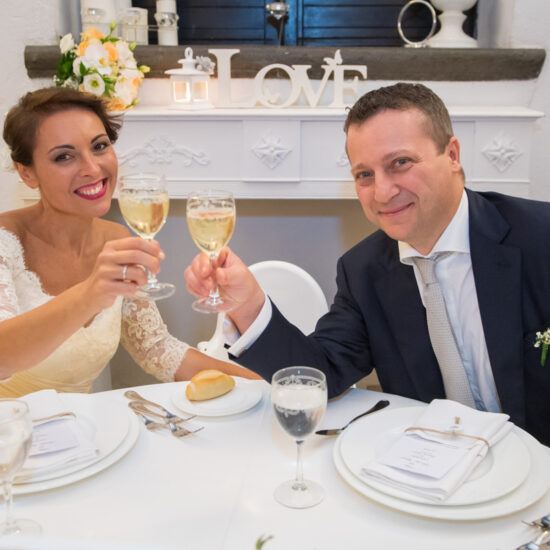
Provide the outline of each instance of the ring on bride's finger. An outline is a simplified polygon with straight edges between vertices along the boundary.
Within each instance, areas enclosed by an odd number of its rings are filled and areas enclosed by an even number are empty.
[[[128,266],[126,263],[123,267],[122,274],[122,280],[123,282],[126,281],[126,275],[128,267]]]

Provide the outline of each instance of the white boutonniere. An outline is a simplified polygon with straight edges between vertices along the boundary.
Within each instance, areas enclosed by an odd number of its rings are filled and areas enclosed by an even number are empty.
[[[541,365],[544,366],[545,364],[549,346],[550,344],[550,328],[548,328],[543,332],[539,332],[541,331],[536,332],[536,340],[534,344],[536,348],[542,347],[541,354]]]

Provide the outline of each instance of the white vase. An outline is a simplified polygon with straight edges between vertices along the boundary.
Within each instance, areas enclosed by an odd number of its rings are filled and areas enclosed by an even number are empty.
[[[477,40],[469,36],[462,30],[462,26],[466,17],[463,12],[471,8],[476,4],[477,0],[430,0],[434,7],[442,12],[438,17],[442,28],[428,42],[428,46],[432,47],[467,48],[473,48],[477,47]]]

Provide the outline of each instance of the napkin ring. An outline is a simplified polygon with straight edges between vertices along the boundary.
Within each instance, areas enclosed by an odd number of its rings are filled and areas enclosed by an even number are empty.
[[[455,416],[455,424],[450,427],[450,429],[446,431],[423,427],[419,427],[415,426],[406,428],[405,431],[406,432],[418,430],[435,433],[442,435],[446,435],[454,437],[464,437],[481,441],[489,448],[490,446],[489,442],[485,438],[469,434],[463,433],[460,424],[460,418]]]

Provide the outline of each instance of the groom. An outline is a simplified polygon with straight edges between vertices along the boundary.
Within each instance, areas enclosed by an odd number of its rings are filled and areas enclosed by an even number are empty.
[[[440,98],[423,85],[401,83],[364,94],[351,109],[345,123],[347,151],[358,197],[367,218],[380,228],[341,257],[337,267],[337,292],[329,313],[320,319],[314,332],[307,337],[290,324],[267,298],[242,261],[227,248],[219,257],[219,266],[213,273],[206,255],[197,255],[185,273],[189,291],[204,297],[216,281],[225,297],[235,304],[229,315],[241,335],[229,350],[236,360],[269,379],[276,370],[289,365],[312,365],[326,373],[330,396],[337,395],[375,368],[384,391],[428,402],[435,398],[453,397],[456,382],[449,382],[446,363],[430,327],[427,288],[430,284],[419,266],[425,257],[436,262],[435,277],[441,292],[452,342],[471,405],[480,410],[502,411],[544,443],[550,444],[550,361],[542,367],[540,348],[534,348],[536,333],[550,327],[550,204],[509,197],[496,193],[478,193],[465,189],[460,157],[460,145],[453,132],[449,114]]]

